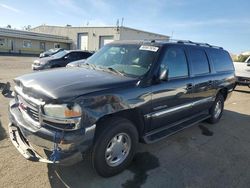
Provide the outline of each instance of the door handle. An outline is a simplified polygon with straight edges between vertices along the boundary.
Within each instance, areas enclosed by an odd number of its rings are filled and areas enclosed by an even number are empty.
[[[186,89],[189,90],[191,90],[193,88],[193,84],[191,83],[190,83],[186,85]]]

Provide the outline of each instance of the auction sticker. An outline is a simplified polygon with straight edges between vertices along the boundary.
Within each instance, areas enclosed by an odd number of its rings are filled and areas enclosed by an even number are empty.
[[[139,50],[143,50],[148,51],[157,52],[159,48],[160,47],[150,46],[143,45],[141,46],[140,46]]]

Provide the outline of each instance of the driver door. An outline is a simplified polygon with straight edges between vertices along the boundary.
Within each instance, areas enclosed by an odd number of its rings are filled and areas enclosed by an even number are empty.
[[[193,99],[192,95],[193,91],[193,81],[190,77],[189,70],[189,65],[187,60],[186,51],[185,47],[178,46],[175,46],[166,48],[160,65],[160,73],[164,70],[168,69],[168,80],[164,81],[152,86],[152,102],[151,125],[151,130],[165,126],[169,126],[172,124],[190,116],[192,113],[191,111]]]

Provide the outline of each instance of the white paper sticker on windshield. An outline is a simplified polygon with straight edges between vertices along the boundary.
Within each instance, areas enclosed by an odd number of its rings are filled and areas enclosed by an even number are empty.
[[[160,47],[151,46],[147,46],[143,45],[138,49],[140,50],[144,50],[148,51],[157,52],[159,48]]]

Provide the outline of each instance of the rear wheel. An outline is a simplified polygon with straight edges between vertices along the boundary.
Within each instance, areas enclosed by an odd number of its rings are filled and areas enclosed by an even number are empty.
[[[211,117],[208,120],[208,122],[213,124],[218,122],[220,119],[222,115],[224,108],[224,99],[223,95],[219,93],[216,98],[216,100],[215,100],[213,105],[210,109],[210,113]]]
[[[133,124],[129,121],[125,119],[113,118],[103,123],[100,126],[96,136],[95,143],[93,148],[92,157],[92,163],[94,168],[98,174],[104,177],[108,177],[117,174],[127,168],[132,160],[135,153],[136,147],[138,140],[138,135],[137,130]]]

